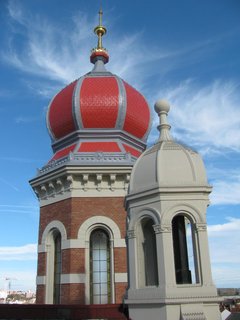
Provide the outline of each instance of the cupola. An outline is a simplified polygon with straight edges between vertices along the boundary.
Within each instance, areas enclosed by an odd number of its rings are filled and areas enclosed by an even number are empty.
[[[143,320],[147,319],[186,320],[218,320],[219,316],[217,292],[212,280],[211,269],[207,237],[206,212],[209,202],[209,195],[212,189],[207,180],[206,171],[202,160],[199,154],[188,147],[173,140],[170,134],[170,126],[167,121],[167,117],[170,107],[167,101],[158,100],[154,107],[160,119],[160,123],[158,127],[160,134],[158,141],[138,158],[132,170],[128,193],[125,199],[125,207],[127,211],[127,221],[128,273],[129,285],[127,290],[125,302],[129,307],[129,315],[131,319]]]

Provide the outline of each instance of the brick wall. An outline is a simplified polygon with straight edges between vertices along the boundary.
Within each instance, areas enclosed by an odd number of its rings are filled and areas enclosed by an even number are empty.
[[[61,303],[64,304],[85,304],[85,288],[84,284],[62,284],[61,287]]]
[[[124,197],[108,198],[89,198],[72,198],[64,200],[42,207],[40,211],[40,221],[39,238],[41,239],[44,230],[48,223],[54,220],[58,220],[62,222],[66,228],[67,234],[67,239],[76,239],[79,227],[85,220],[93,216],[102,215],[111,218],[119,226],[123,239],[125,236],[125,223],[126,213],[124,209]]]
[[[124,197],[108,198],[87,198],[71,198],[64,200],[42,207],[40,211],[39,244],[41,242],[42,234],[47,225],[52,221],[57,220],[61,221],[65,227],[67,234],[67,239],[77,239],[79,229],[83,222],[94,216],[103,216],[108,217],[114,221],[118,226],[120,230],[122,238],[125,238],[126,228],[125,224],[126,218],[126,213],[124,209]],[[62,250],[62,274],[81,273],[85,273],[85,249],[81,248],[72,248]],[[61,289],[61,303],[80,304],[85,304],[85,291],[84,284],[79,284],[62,284]],[[126,255],[126,248],[114,248],[114,263],[115,273],[122,273],[127,272]],[[38,276],[46,275],[46,253],[39,253],[38,268]],[[121,303],[125,291],[126,283],[116,283],[115,286],[116,303]],[[44,303],[45,290],[45,286],[39,285],[37,289],[37,303]]]

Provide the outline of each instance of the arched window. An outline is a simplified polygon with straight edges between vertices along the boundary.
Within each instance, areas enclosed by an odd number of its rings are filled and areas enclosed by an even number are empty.
[[[100,229],[96,229],[91,233],[90,240],[90,289],[91,303],[96,304],[106,304],[111,302],[111,286],[110,249],[110,243],[108,234],[104,230]]]
[[[54,279],[53,298],[53,303],[55,304],[59,304],[60,302],[60,297],[61,277],[62,262],[61,247],[61,236],[60,232],[55,232],[54,237]]]
[[[138,232],[138,251],[139,273],[139,287],[152,286],[158,286],[158,274],[157,259],[156,242],[156,238],[155,233],[153,228],[154,222],[151,218],[145,218],[141,220]]]
[[[192,223],[187,217],[181,214],[174,217],[172,221],[172,232],[173,240],[174,260],[175,266],[176,284],[189,284],[198,283],[199,279],[198,275],[196,271],[197,259],[197,254],[196,245],[192,230]]]
[[[62,263],[61,245],[62,239],[61,234],[58,230],[54,228],[50,232],[48,236],[48,240],[47,244],[48,244],[47,266],[47,270],[46,293],[46,298],[45,302],[50,303],[59,304],[60,302],[61,277]]]

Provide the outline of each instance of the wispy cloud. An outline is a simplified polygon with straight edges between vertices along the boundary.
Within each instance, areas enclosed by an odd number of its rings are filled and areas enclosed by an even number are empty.
[[[16,68],[24,72],[30,73],[49,80],[50,79],[63,83],[67,83],[73,81],[79,74],[79,70],[87,72],[88,70],[85,59],[89,55],[90,42],[89,35],[86,31],[92,30],[93,22],[86,18],[86,14],[79,12],[72,20],[72,31],[70,33],[62,28],[58,28],[42,17],[36,16],[33,17],[30,12],[25,12],[18,1],[9,1],[8,10],[11,20],[23,29],[23,39],[24,47],[16,49],[14,43],[10,41],[8,51],[2,54],[4,60]],[[15,32],[20,32],[18,28]]]
[[[156,97],[164,97],[170,101],[172,110],[169,116],[171,124],[173,128],[173,135],[178,139],[198,148],[203,153],[209,153],[213,150],[226,149],[231,149],[237,152],[240,152],[240,111],[238,103],[239,99],[239,84],[229,81],[217,81],[205,86],[199,86],[190,79],[181,83],[176,87],[172,87],[166,88],[155,94]]]
[[[239,235],[240,231],[240,218],[235,218],[229,217],[226,222],[208,226],[208,231],[212,268],[214,280],[218,287],[223,287],[227,286],[238,287],[240,286],[240,276],[239,272],[240,260],[240,256],[236,253],[240,245],[240,239]]]
[[[39,211],[39,207],[32,205],[22,205],[4,204],[0,204],[0,214],[7,214],[11,213],[24,214],[29,214],[38,213]]]
[[[81,75],[89,71],[90,65],[86,62],[90,53],[90,48],[96,45],[96,39],[92,32],[93,25],[96,25],[95,17],[89,17],[86,13],[78,11],[74,16],[69,18],[71,25],[71,33],[60,26],[54,25],[44,17],[34,16],[23,7],[18,1],[9,0],[8,11],[11,22],[22,28],[22,41],[24,44],[21,49],[15,45],[14,40],[10,40],[8,50],[2,53],[3,60],[24,73],[28,73],[37,76],[45,81],[50,79],[56,81],[60,84],[66,84],[77,78]],[[140,89],[144,86],[148,78],[161,71],[161,76],[183,64],[189,64],[191,60],[199,59],[199,55],[210,48],[209,43],[213,42],[210,40],[192,44],[179,49],[168,49],[167,46],[156,46],[152,45],[150,51],[148,45],[142,43],[142,32],[141,30],[136,33],[128,34],[121,34],[104,39],[104,44],[111,49],[110,57],[109,70],[124,78],[137,88]],[[33,83],[32,87],[41,95],[52,95],[52,90],[50,93],[43,84],[36,86]],[[111,24],[117,23],[115,21],[105,21],[111,30]],[[15,33],[20,33],[19,28],[15,28]]]
[[[240,167],[230,168],[225,167],[220,169],[215,164],[215,167],[210,166],[207,171],[210,179],[210,182],[213,187],[212,193],[210,195],[211,205],[240,205]],[[227,157],[226,162],[229,161]],[[236,159],[236,154],[234,156]],[[223,163],[223,160],[220,162]]]
[[[9,247],[11,246],[5,247],[0,247],[0,261],[3,260],[36,260],[37,258],[37,245],[35,244],[25,244],[27,245],[16,247]]]
[[[2,178],[0,178],[0,181],[4,184],[6,185],[15,191],[19,192],[19,188],[17,186],[10,182]]]
[[[39,119],[32,117],[26,117],[20,116],[16,118],[15,119],[15,123],[19,124],[23,123],[21,124],[31,123],[36,121]]]
[[[236,177],[231,181],[227,179],[228,180],[219,180],[213,181],[213,190],[211,196],[210,194],[211,203],[214,205],[219,205],[228,204],[235,205],[240,204],[240,179]]]
[[[213,225],[208,226],[208,232],[210,236],[217,236],[221,237],[223,236],[227,236],[231,235],[231,232],[240,232],[240,219],[234,218],[229,217],[227,222],[223,224],[219,224]]]

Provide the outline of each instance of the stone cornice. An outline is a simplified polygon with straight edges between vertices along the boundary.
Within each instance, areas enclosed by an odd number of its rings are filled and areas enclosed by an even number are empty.
[[[91,153],[89,152],[87,153],[71,153],[68,155],[57,160],[53,160],[46,165],[39,169],[38,170],[38,176],[45,174],[58,168],[64,166],[117,166],[115,165],[124,166],[133,166],[136,158],[129,153],[117,153],[95,152]]]
[[[183,197],[185,200],[189,199],[191,200],[192,198],[196,199],[196,197],[200,200],[207,200],[208,202],[208,196],[211,192],[212,188],[211,186],[202,186],[196,185],[192,184],[194,185],[188,185],[184,187],[182,186],[170,186],[166,187],[162,186],[160,187],[154,186],[150,189],[137,192],[129,194],[126,197],[126,204],[128,203],[142,201],[144,199],[150,199],[152,202],[152,199],[157,197],[158,201],[165,200],[171,200],[172,198],[181,200]]]
[[[76,168],[68,167],[70,168],[65,167],[65,170],[57,170],[53,173],[44,175],[31,180],[30,183],[40,202],[40,206],[45,205],[68,198],[73,197],[123,197],[126,195],[130,178],[132,167],[127,167],[123,168],[117,167],[88,168],[80,167]]]

